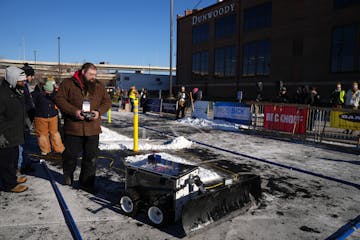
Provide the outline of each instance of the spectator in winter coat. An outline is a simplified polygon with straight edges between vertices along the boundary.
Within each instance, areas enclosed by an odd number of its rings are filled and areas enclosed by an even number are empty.
[[[277,99],[277,102],[283,103],[287,103],[288,101],[288,95],[287,90],[285,86],[283,86],[279,91],[278,95],[276,99]]]
[[[131,112],[133,112],[134,108],[134,102],[136,98],[138,98],[139,93],[138,92],[135,87],[136,86],[132,86],[130,89],[129,94],[128,93],[129,97],[131,106]]]
[[[358,109],[359,105],[360,97],[360,90],[358,88],[358,84],[357,82],[353,82],[353,86],[351,90],[350,88],[346,94],[346,106],[349,108]]]
[[[345,92],[341,87],[341,83],[337,83],[336,88],[331,94],[330,97],[330,102],[332,107],[342,108],[341,107],[343,106],[345,99]]]
[[[324,120],[323,117],[325,116],[321,116],[319,110],[317,109],[312,111],[311,110],[311,114],[309,117],[309,125],[308,127],[313,131],[315,131],[315,122],[318,120],[322,121]],[[308,103],[312,106],[320,106],[320,96],[317,91],[317,88],[315,87],[311,87],[310,89],[310,93]]]
[[[308,85],[304,85],[303,87],[302,85],[302,96],[301,100],[302,98],[301,104],[311,104],[312,100],[311,94],[311,90],[309,86]]]
[[[26,75],[25,87],[24,87],[23,91],[25,102],[25,109],[27,116],[32,124],[35,114],[35,106],[32,97],[30,93],[29,84],[34,81],[35,76],[34,78],[35,73],[34,69],[27,63],[25,63],[23,69]]]
[[[320,96],[318,92],[316,87],[311,87],[310,92],[309,100],[309,104],[312,106],[320,106]]]
[[[202,99],[202,90],[201,90],[198,88],[194,88],[192,91],[192,97],[194,102],[199,101]]]
[[[24,97],[22,91],[25,85],[26,76],[23,70],[15,67],[8,67],[6,70],[6,75],[5,79],[0,86],[0,178],[2,183],[2,187],[5,191],[9,191],[17,193],[25,191],[29,188],[28,187],[20,184],[25,182],[28,178],[24,177],[16,177],[17,164],[19,155],[19,145],[25,143],[24,134],[25,127],[24,126],[25,115],[24,104]]]
[[[101,82],[96,79],[97,70],[95,65],[91,63],[85,63],[80,70],[76,71],[73,77],[69,79],[65,79],[61,84],[55,98],[56,103],[64,117],[64,137],[65,149],[62,155],[63,161],[63,165],[64,181],[66,185],[72,185],[73,181],[73,176],[77,163],[78,155],[82,153],[81,171],[79,181],[79,187],[92,193],[95,189],[96,163],[97,159],[99,139],[99,135],[101,132],[101,115],[107,112],[111,105],[111,99],[104,86]]]
[[[257,82],[256,85],[257,93],[255,101],[257,102],[261,102],[263,99],[262,94],[263,96],[263,83],[261,82]]]
[[[46,155],[50,153],[52,148],[55,153],[62,153],[64,150],[64,146],[62,142],[60,134],[58,130],[58,111],[54,101],[54,88],[55,80],[49,79],[44,85],[41,90],[38,88],[32,92],[32,96],[36,107],[35,118],[34,122],[35,130],[38,140],[38,144],[40,148],[42,155]]]
[[[141,90],[140,97],[140,101],[143,111],[144,115],[145,114],[147,110],[147,106],[146,104],[148,95],[147,97],[147,89],[142,88],[144,89]]]
[[[186,103],[188,99],[188,95],[185,90],[185,88],[186,87],[182,86],[180,91],[178,92],[177,99],[177,104],[176,119],[179,119],[180,112],[181,114],[181,118],[184,118],[185,114]]]
[[[25,63],[23,68],[21,69],[25,71],[26,78],[25,85],[23,89],[22,88],[25,104],[24,102],[25,110],[25,119],[26,127],[27,127],[25,136],[28,137],[30,133],[28,132],[32,130],[32,125],[34,120],[35,112],[35,107],[29,87],[29,84],[34,81],[35,76],[34,78],[35,73],[34,69],[27,63]],[[23,164],[23,146],[19,144],[19,154],[18,165],[17,174],[20,175],[23,168],[25,164]]]
[[[302,98],[303,98],[303,96],[302,87],[299,86],[296,90],[296,91],[293,102],[297,104],[302,104],[304,102]]]

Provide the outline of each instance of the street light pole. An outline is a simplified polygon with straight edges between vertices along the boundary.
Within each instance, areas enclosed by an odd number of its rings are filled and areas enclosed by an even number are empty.
[[[173,97],[172,86],[172,60],[173,36],[173,0],[170,0],[170,61],[169,78],[169,97],[171,98]]]
[[[61,74],[60,59],[60,36],[56,39],[58,39],[58,82],[62,81],[61,80]]]
[[[37,61],[36,56],[36,50],[34,50],[34,68],[36,73],[36,59]]]
[[[36,59],[37,61],[36,56],[37,58],[36,54],[36,50],[34,50],[34,69],[36,74]]]

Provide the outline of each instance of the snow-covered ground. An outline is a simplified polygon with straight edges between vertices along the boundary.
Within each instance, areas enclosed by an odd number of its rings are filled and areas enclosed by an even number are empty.
[[[194,127],[205,128],[210,128],[222,130],[237,130],[240,128],[244,129],[248,129],[249,127],[250,126],[240,124],[227,122],[222,120],[210,120],[206,119],[192,118],[188,117],[183,119],[179,119],[178,122],[183,124],[190,125]]]
[[[133,149],[134,143],[134,139],[120,134],[105,127],[102,127],[102,134],[100,134],[100,138],[99,149],[102,150],[122,150],[129,149],[129,150]],[[139,143],[139,150],[171,150],[187,148],[191,148],[192,142],[188,140],[182,136],[181,136],[169,141],[167,141],[161,144],[152,143],[149,139],[140,139]]]
[[[235,124],[188,118],[176,121],[151,115],[139,115],[139,154],[132,153],[132,114],[112,111],[113,120],[111,124],[104,123],[103,132],[100,137],[100,157],[98,161],[97,180],[98,192],[94,195],[62,185],[62,177],[61,162],[48,161],[48,165],[67,203],[81,234],[84,239],[216,239],[325,239],[346,223],[360,215],[360,206],[359,189],[352,186],[262,162],[260,160],[291,166],[360,185],[360,155],[342,152],[336,147],[330,149],[315,145],[307,145],[276,140],[242,133]],[[122,215],[117,202],[124,186],[123,163],[145,158],[154,151],[169,160],[202,166],[204,177],[222,175],[213,167],[220,166],[227,167],[227,172],[250,171],[259,175],[262,180],[263,196],[260,202],[247,212],[208,228],[192,236],[184,236],[179,229],[179,224],[160,229],[151,227],[143,215],[134,219]],[[20,194],[0,193],[0,239],[71,239],[55,196],[41,166],[35,165],[35,171],[28,174],[30,190]],[[360,239],[360,233],[356,232],[347,239]],[[36,146],[26,148],[26,152],[37,152]],[[193,140],[208,144],[208,146],[197,145]],[[79,175],[79,168],[75,173],[76,180]]]

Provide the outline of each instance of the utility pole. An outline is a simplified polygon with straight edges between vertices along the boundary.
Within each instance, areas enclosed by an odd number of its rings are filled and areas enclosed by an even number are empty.
[[[60,36],[58,36],[57,40],[58,38],[58,82],[62,81],[61,80],[61,73],[60,58]]]
[[[36,53],[37,53],[35,49],[34,52],[34,68],[36,73],[36,59],[37,61],[36,57]]]
[[[26,56],[25,43],[25,39],[23,35],[22,37],[23,51],[23,62],[25,62],[26,57],[25,54]]]
[[[172,98],[173,98],[172,85],[172,60],[173,36],[173,0],[170,0],[170,61],[169,78],[169,97]]]

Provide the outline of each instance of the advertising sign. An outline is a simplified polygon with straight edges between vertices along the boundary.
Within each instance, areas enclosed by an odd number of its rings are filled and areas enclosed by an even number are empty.
[[[215,102],[214,109],[214,119],[220,119],[228,121],[246,125],[250,125],[251,121],[251,119],[250,106],[243,104],[239,103],[227,102]]]
[[[150,98],[146,101],[147,111],[148,111],[160,113],[161,107],[161,99]]]
[[[360,130],[360,112],[347,112],[335,111],[331,111],[330,114],[330,126],[336,128],[348,129],[353,130]]]
[[[282,131],[287,132],[292,132],[298,134],[304,134],[306,131],[306,124],[308,109],[300,109],[295,106],[283,106],[269,105],[265,105],[264,110],[264,128],[267,129]]]
[[[194,111],[192,113],[192,117],[197,118],[208,119],[208,114],[209,102],[207,101],[195,101],[194,106]]]
[[[162,102],[162,112],[166,113],[175,114],[176,114],[176,100],[174,100],[164,99]]]

